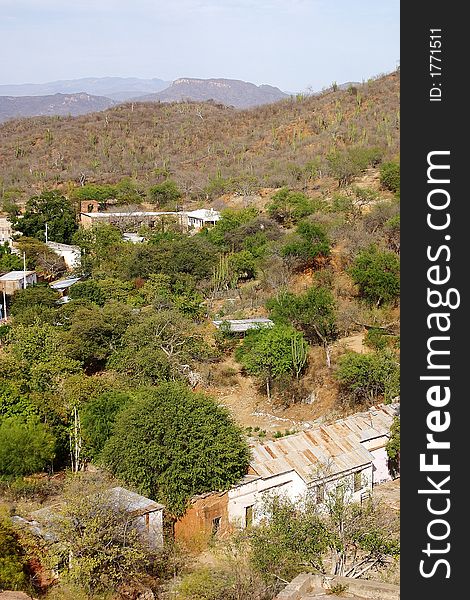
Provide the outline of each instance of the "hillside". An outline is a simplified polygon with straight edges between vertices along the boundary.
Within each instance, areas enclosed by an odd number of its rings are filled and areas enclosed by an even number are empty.
[[[188,100],[202,102],[210,100],[229,106],[237,108],[248,108],[273,103],[288,97],[289,96],[274,86],[264,85],[257,86],[244,81],[227,79],[207,79],[181,78],[174,81],[169,87],[158,93],[137,98],[138,101],[149,102],[171,102]]]
[[[94,96],[83,92],[81,93],[65,94],[57,93],[52,95],[42,96],[0,96],[0,122],[13,118],[35,116],[47,115],[68,116],[66,115],[76,116],[107,109],[116,103],[109,98]]]
[[[93,95],[104,96],[119,101],[124,101],[136,96],[160,91],[169,85],[169,82],[157,78],[145,79],[133,77],[88,77],[78,79],[62,80],[37,84],[6,84],[0,85],[0,96],[40,96],[56,94],[71,94],[84,92]]]
[[[189,195],[201,194],[214,179],[238,178],[240,191],[249,191],[252,182],[268,187],[299,184],[299,170],[313,161],[320,161],[333,149],[360,145],[383,148],[386,157],[397,154],[399,145],[399,74],[393,73],[350,90],[326,91],[322,95],[292,98],[250,110],[240,111],[213,103],[124,104],[103,112],[77,117],[42,117],[11,121],[0,126],[0,164],[4,186],[16,199],[54,185],[78,181],[82,174],[91,182],[113,182],[121,177],[130,176],[145,184],[153,180],[156,169],[167,171]]]

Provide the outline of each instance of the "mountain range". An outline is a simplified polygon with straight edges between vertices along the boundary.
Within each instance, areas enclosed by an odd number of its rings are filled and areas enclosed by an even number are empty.
[[[85,93],[97,96],[104,96],[116,101],[123,101],[146,94],[156,93],[168,87],[172,83],[157,78],[151,79],[112,77],[102,77],[100,78],[86,78],[67,80],[61,80],[39,84],[18,84],[0,85],[0,96],[44,96],[58,93],[67,94]]]
[[[95,96],[81,92],[83,93],[69,94],[56,93],[52,95],[38,96],[0,96],[0,122],[5,121],[11,118],[17,118],[33,116],[76,116],[94,112],[102,111],[115,105],[115,101],[109,98],[100,96]]]
[[[181,78],[176,80],[168,87],[160,92],[142,96],[136,100],[144,102],[169,102],[189,100],[198,101],[205,101],[212,100],[219,103],[237,108],[248,108],[273,103],[288,97],[289,96],[278,88],[268,85],[257,85],[239,80],[217,78],[211,79]]]
[[[58,81],[42,84],[28,84],[0,85],[0,122],[13,118],[48,115],[74,116],[104,110],[122,102],[150,102],[203,101],[213,100],[214,102],[241,109],[273,103],[289,96],[278,88],[268,85],[257,85],[239,80],[225,79],[210,79],[180,78],[170,83],[159,79],[149,79],[106,77]]]

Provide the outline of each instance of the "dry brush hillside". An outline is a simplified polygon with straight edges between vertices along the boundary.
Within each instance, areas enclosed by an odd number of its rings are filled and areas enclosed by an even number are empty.
[[[199,194],[212,178],[237,177],[242,189],[255,183],[268,187],[295,185],[297,169],[314,160],[321,160],[331,149],[357,145],[383,148],[386,157],[397,155],[399,135],[399,73],[392,73],[348,90],[325,91],[322,95],[292,98],[254,109],[241,111],[211,103],[125,104],[103,112],[77,117],[40,117],[11,121],[0,126],[0,174],[3,180],[3,189],[20,198],[54,185],[77,184],[82,173],[89,182],[111,182],[128,175],[143,184],[154,181],[156,170],[168,172],[188,194]]]

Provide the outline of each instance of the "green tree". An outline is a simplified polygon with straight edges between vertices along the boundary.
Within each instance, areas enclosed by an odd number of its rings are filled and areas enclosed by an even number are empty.
[[[108,367],[125,374],[138,384],[154,384],[162,381],[182,378],[183,369],[194,364],[196,360],[200,361],[205,357],[209,357],[211,353],[200,332],[194,324],[180,313],[174,310],[160,309],[143,314],[138,322],[130,325],[108,363]]]
[[[369,248],[359,253],[348,271],[358,286],[361,296],[370,303],[375,303],[378,307],[383,303],[389,303],[397,300],[400,292],[400,264],[398,256],[392,252],[379,250],[376,246],[370,246]]]
[[[84,300],[102,307],[105,302],[105,296],[98,282],[91,280],[87,280],[85,281],[78,282],[70,288],[70,298],[73,300]]]
[[[400,453],[400,420],[399,416],[395,416],[391,428],[390,433],[390,437],[388,441],[386,446],[386,450],[389,460],[389,465],[391,468],[392,473],[399,473]]]
[[[158,558],[141,536],[129,511],[109,495],[109,483],[97,481],[90,481],[78,474],[66,485],[63,502],[53,526],[53,530],[59,541],[50,551],[56,563],[63,565],[61,575],[63,580],[69,581],[85,590],[88,598],[96,598],[107,592],[115,592],[124,584],[135,583],[142,578],[152,562],[158,562]]]
[[[247,373],[260,377],[265,381],[267,396],[271,399],[271,390],[273,382],[285,375],[298,375],[298,354],[308,347],[302,334],[289,326],[280,324],[273,327],[263,327],[259,329],[249,331],[244,339],[242,344],[237,348],[235,356]]]
[[[127,248],[122,239],[122,235],[118,228],[108,224],[98,224],[93,225],[91,229],[86,229],[80,228],[74,235],[73,242],[81,248],[81,268],[83,272],[88,274],[97,271],[103,271],[107,277],[114,277],[116,269],[116,261]]]
[[[389,161],[382,164],[380,170],[380,181],[382,186],[398,195],[400,194],[400,162]]]
[[[318,259],[328,257],[330,253],[330,243],[326,234],[322,226],[305,221],[300,223],[297,227],[296,232],[290,241],[283,246],[281,252],[284,257],[292,257],[297,260],[301,268],[314,267]]]
[[[305,293],[298,295],[293,294],[284,290],[267,302],[267,307],[270,312],[270,317],[277,321],[284,322],[289,322],[303,331],[308,341],[313,344],[325,345],[337,338],[336,315],[336,305],[335,300],[330,290],[322,286],[314,285],[308,289]]]
[[[251,533],[252,559],[254,566],[268,581],[279,578],[290,580],[305,569],[326,573],[327,557],[331,574],[358,577],[398,556],[399,552],[399,522],[371,501],[360,505],[350,502],[350,490],[340,486],[334,491],[329,491],[321,511],[313,495],[306,495],[295,502],[278,496],[269,499],[263,508],[264,520],[259,527],[253,529]]]
[[[34,270],[40,271],[46,276],[55,278],[66,271],[66,267],[64,259],[51,250],[45,243],[37,239],[23,236],[17,242],[17,246],[20,253],[25,255],[27,268]]]
[[[27,589],[27,580],[25,570],[25,564],[24,551],[18,540],[11,523],[7,516],[0,513],[0,590],[22,590]]]
[[[226,489],[245,475],[249,459],[249,451],[240,429],[233,421],[226,409],[220,407],[210,398],[202,394],[192,392],[182,384],[166,383],[157,387],[136,393],[135,401],[131,403],[118,415],[111,438],[107,442],[102,453],[102,459],[115,475],[140,489],[143,493],[164,503],[172,513],[178,516],[184,513],[189,499],[194,495],[209,491]]]
[[[21,258],[17,255],[12,253],[11,249],[7,242],[0,244],[0,274],[15,270],[19,270],[22,269],[22,263]]]
[[[382,152],[379,148],[358,147],[354,147],[342,151],[335,149],[326,156],[331,175],[337,180],[340,187],[348,185],[362,172],[368,167],[377,165],[381,161]]]
[[[311,214],[320,208],[321,202],[315,201],[304,194],[300,192],[296,192],[292,191],[287,188],[283,188],[274,194],[270,202],[267,206],[267,211],[269,216],[285,226],[289,226],[293,224],[297,224],[300,220]]]
[[[36,418],[32,417],[26,421],[20,417],[12,417],[1,420],[0,425],[0,474],[14,476],[23,476],[43,470],[47,464],[51,462],[55,455],[55,439],[48,426],[39,422]]]
[[[234,243],[233,236],[235,231],[254,220],[258,215],[258,211],[253,207],[242,209],[226,209],[222,211],[220,220],[208,231],[201,235],[205,236],[214,244],[226,250],[231,250]],[[243,239],[247,232],[243,232]],[[236,249],[242,249],[240,247]]]
[[[17,291],[13,296],[10,310],[10,314],[15,317],[35,306],[41,309],[56,308],[56,303],[59,296],[58,293],[46,284],[37,284]]]
[[[87,454],[93,461],[98,457],[106,442],[111,435],[114,423],[118,414],[123,408],[131,397],[126,393],[115,391],[110,391],[102,394],[86,403],[81,411],[81,424],[82,432]]]
[[[61,243],[71,244],[73,234],[78,228],[75,211],[71,203],[57,190],[43,192],[38,196],[33,196],[26,204],[25,210],[21,218],[17,216],[12,223],[14,228],[26,236],[33,237],[43,241],[45,237],[45,227],[47,222],[48,228],[48,236],[50,240]]]
[[[79,306],[71,315],[69,329],[61,335],[61,347],[64,353],[74,360],[79,361],[88,372],[93,372],[103,367],[107,359],[119,346],[121,338],[129,325],[133,322],[134,317],[129,306],[110,302],[103,307],[93,306]]]
[[[340,387],[340,392],[344,400],[348,400],[354,403],[373,402],[380,398],[389,402],[399,394],[399,363],[394,353],[388,350],[375,353],[360,354],[353,352],[348,352],[339,358],[337,371],[335,375]]]
[[[177,185],[174,181],[169,179],[152,187],[149,190],[149,194],[151,201],[159,207],[165,207],[178,201],[183,196]]]

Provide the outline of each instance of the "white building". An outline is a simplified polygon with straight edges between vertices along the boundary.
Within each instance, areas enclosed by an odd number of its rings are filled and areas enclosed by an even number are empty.
[[[37,275],[35,271],[12,271],[5,274],[0,277],[0,293],[5,292],[6,295],[13,295],[17,291],[29,286],[37,283]]]
[[[11,223],[7,217],[0,217],[0,244],[6,243],[11,246],[13,232],[12,228]]]
[[[81,252],[79,247],[77,246],[48,241],[47,246],[56,254],[64,259],[65,264],[68,269],[72,270],[79,267],[81,263]]]
[[[127,512],[132,516],[132,523],[151,547],[160,549],[163,548],[163,517],[164,505],[155,502],[145,497],[121,487],[116,487],[109,490],[108,500],[118,508]]]
[[[397,405],[382,405],[327,425],[323,425],[275,440],[257,444],[252,447],[252,458],[249,475],[228,491],[228,521],[234,525],[244,527],[259,522],[263,514],[263,504],[267,494],[280,494],[294,501],[310,493],[318,505],[324,505],[330,495],[340,487],[350,502],[361,502],[371,494],[373,485],[391,479],[385,447],[389,437],[390,428],[397,410]]]
[[[220,213],[212,208],[208,209],[200,209],[184,213],[185,217],[187,220],[188,228],[191,229],[199,230],[207,226],[211,226],[215,225],[217,221],[219,221],[221,217]]]

